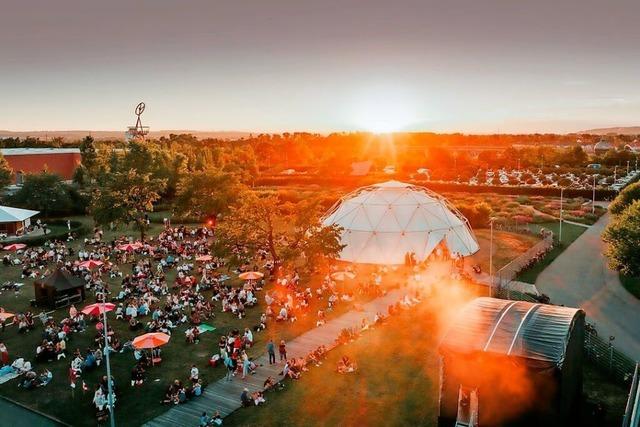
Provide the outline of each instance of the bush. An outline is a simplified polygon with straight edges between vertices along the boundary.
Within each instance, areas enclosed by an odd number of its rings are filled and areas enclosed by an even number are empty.
[[[42,236],[32,236],[34,237],[27,236],[11,242],[13,243],[23,243],[32,246],[38,246],[42,245],[48,241],[55,240],[66,240],[69,232],[66,220],[50,220],[45,222],[46,225],[51,226],[55,225],[65,227]],[[83,223],[79,221],[71,221],[71,228],[70,232],[74,233],[79,237],[86,235],[91,231],[91,225]]]
[[[637,200],[615,218],[613,222],[609,224],[603,235],[603,239],[609,244],[606,250],[609,260],[610,266],[628,276],[640,276],[640,200]]]
[[[610,205],[609,210],[615,215],[622,213],[625,209],[635,201],[640,199],[640,182],[637,182],[630,185],[623,189]]]

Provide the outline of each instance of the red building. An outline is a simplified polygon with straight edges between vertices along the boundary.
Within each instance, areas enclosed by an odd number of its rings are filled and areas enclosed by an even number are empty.
[[[25,174],[32,173],[40,173],[45,170],[59,175],[65,180],[71,180],[77,167],[81,162],[81,156],[79,148],[5,148],[0,151],[7,161],[14,173],[14,184],[21,184]]]

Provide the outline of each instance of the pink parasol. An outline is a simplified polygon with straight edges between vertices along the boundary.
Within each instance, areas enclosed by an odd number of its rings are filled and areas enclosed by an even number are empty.
[[[79,266],[81,268],[92,269],[103,265],[104,264],[102,261],[88,260],[90,261],[85,261],[80,263]]]
[[[97,316],[106,312],[112,311],[116,308],[115,304],[109,303],[96,303],[85,306],[81,311],[87,315]]]
[[[8,245],[4,247],[3,246],[3,250],[11,251],[15,251],[26,248],[27,246],[26,244],[20,243],[15,243],[13,244]]]

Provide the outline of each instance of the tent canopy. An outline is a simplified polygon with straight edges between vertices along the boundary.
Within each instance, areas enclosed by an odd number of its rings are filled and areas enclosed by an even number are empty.
[[[38,211],[30,210],[11,207],[5,206],[0,206],[0,223],[15,222],[23,221],[36,215],[40,212]]]
[[[572,330],[576,319],[584,316],[584,312],[579,309],[519,301],[513,301],[484,297],[480,297],[467,304],[449,330],[440,346],[440,353],[452,351],[459,353],[486,352],[523,358],[547,363],[562,368]]]
[[[458,253],[463,256],[468,256],[478,251],[479,247],[467,220],[444,198],[428,189],[396,181],[389,181],[359,189],[349,194],[336,203],[321,220],[324,226],[337,225],[342,228],[341,242],[345,246],[340,255],[340,259],[351,262],[394,265],[403,264],[407,253],[414,253],[418,260],[425,260],[442,241],[451,253]]]
[[[47,287],[55,288],[58,291],[62,291],[72,289],[80,288],[84,287],[84,281],[80,278],[73,275],[61,269],[58,269],[42,280],[41,283]]]

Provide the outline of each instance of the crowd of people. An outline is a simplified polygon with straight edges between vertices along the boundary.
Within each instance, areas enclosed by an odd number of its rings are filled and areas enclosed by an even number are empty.
[[[145,332],[161,332],[171,336],[181,326],[186,344],[197,345],[201,340],[201,326],[225,313],[244,320],[250,310],[256,310],[257,323],[241,328],[234,328],[220,337],[217,350],[209,360],[211,366],[224,366],[226,380],[244,379],[260,370],[260,365],[250,355],[258,334],[278,323],[283,325],[304,320],[311,326],[322,326],[338,307],[359,309],[357,301],[384,295],[389,287],[400,286],[386,277],[393,272],[386,267],[376,268],[367,273],[348,271],[355,279],[347,286],[342,279],[334,275],[339,269],[333,266],[312,285],[295,269],[288,270],[274,264],[265,250],[260,250],[252,257],[246,247],[233,247],[233,256],[241,261],[234,273],[263,270],[267,277],[245,281],[242,286],[232,286],[228,278],[232,271],[227,259],[215,257],[210,250],[213,232],[205,227],[191,228],[166,226],[162,233],[143,242],[133,242],[124,236],[106,243],[101,229],[97,229],[75,253],[71,243],[58,241],[6,255],[2,262],[8,265],[21,265],[23,278],[45,277],[57,267],[84,280],[86,290],[99,302],[113,302],[116,306],[113,318],[131,332],[126,335],[121,327],[105,326],[102,319],[88,316],[71,306],[67,315],[58,321],[44,313],[37,315],[28,310],[16,314],[12,320],[20,333],[29,333],[42,323],[42,335],[33,353],[35,363],[44,365],[62,360],[67,362],[69,385],[75,389],[80,383],[84,393],[90,389],[83,375],[101,366],[107,354],[114,355],[132,350],[131,387],[143,387],[155,361],[161,362],[160,349],[144,350],[134,349],[129,338]],[[288,353],[285,340],[269,341],[266,346],[269,364],[282,364],[279,379],[269,375],[260,390],[244,390],[240,399],[243,406],[261,405],[267,401],[264,393],[284,387],[281,379],[298,379],[312,366],[320,366],[327,353],[332,347],[356,338],[363,331],[384,320],[384,315],[378,314],[371,325],[364,319],[358,330],[344,331],[330,348],[322,345],[302,356],[294,357]],[[206,385],[194,364],[186,380],[175,379],[167,388],[161,401],[165,404],[178,405],[201,395]],[[21,385],[26,388],[40,387],[49,383],[53,376],[48,368],[37,374],[21,356],[11,365],[7,347],[0,342],[0,361],[22,376]],[[121,392],[113,378],[102,377],[95,387],[92,401],[98,421],[108,418],[109,380],[115,397]],[[74,335],[79,333],[94,333],[93,340],[83,350],[73,345]],[[339,361],[337,372],[356,372],[357,363],[346,356]],[[389,310],[389,314],[418,302],[416,297],[407,297]],[[219,425],[223,419],[217,414],[210,416],[204,413],[200,425]],[[91,261],[95,267],[82,266]]]

